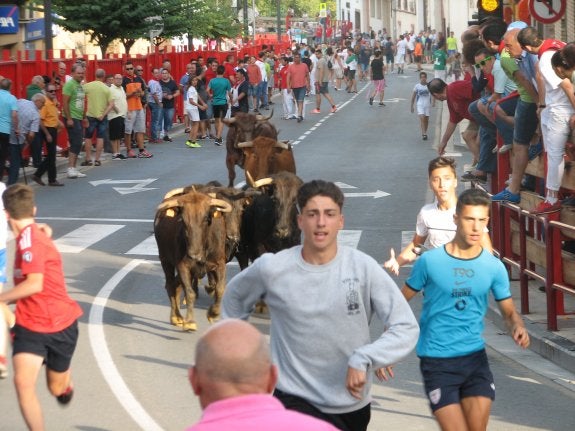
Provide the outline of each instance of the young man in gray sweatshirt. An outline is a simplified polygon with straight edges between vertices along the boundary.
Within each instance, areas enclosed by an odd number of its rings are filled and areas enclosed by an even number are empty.
[[[372,371],[381,379],[387,379],[386,368],[399,361],[409,354],[417,342],[419,330],[415,317],[396,284],[373,258],[357,250],[337,245],[337,236],[344,224],[342,210],[344,195],[335,184],[315,179],[303,185],[298,194],[298,224],[303,233],[303,244],[274,254],[265,254],[231,280],[223,297],[223,316],[247,319],[254,305],[262,296],[269,308],[271,319],[271,347],[273,362],[279,367],[279,379],[274,394],[289,408],[326,420],[342,430],[366,431],[370,418],[370,388],[372,381]],[[374,314],[378,316],[386,329],[373,343],[370,337],[369,322]]]

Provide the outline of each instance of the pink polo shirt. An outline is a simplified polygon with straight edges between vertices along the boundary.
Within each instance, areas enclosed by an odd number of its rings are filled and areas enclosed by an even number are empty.
[[[303,431],[339,431],[335,427],[328,423],[304,414],[286,409],[281,402],[271,395],[265,394],[256,394],[229,398],[212,403],[206,407],[200,421],[186,431],[271,431],[292,431],[296,430]]]

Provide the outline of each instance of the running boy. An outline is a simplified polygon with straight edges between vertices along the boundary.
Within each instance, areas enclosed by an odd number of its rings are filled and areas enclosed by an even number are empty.
[[[426,72],[420,72],[419,76],[421,81],[415,85],[411,100],[411,112],[414,113],[414,104],[416,101],[417,109],[417,113],[419,117],[422,136],[423,141],[428,139],[427,132],[430,114],[431,100],[431,95],[427,87],[427,76]]]
[[[481,245],[485,229],[488,223],[491,200],[488,194],[478,189],[468,189],[459,196],[454,221],[457,227],[454,239],[445,245],[425,253],[415,264],[411,273],[402,290],[408,301],[420,291],[425,290],[420,320],[421,330],[417,350],[426,393],[432,410],[442,430],[487,430],[491,405],[496,393],[482,335],[484,317],[487,309],[489,292],[493,295],[515,343],[525,350],[531,342],[522,320],[515,309],[510,291],[508,274],[503,264]]]
[[[16,302],[16,322],[12,330],[13,340],[13,354],[14,380],[21,412],[29,429],[36,430],[44,429],[42,411],[36,392],[36,383],[40,370],[45,362],[48,388],[60,404],[68,404],[72,398],[73,390],[70,367],[78,336],[78,319],[83,313],[78,304],[67,295],[61,256],[51,240],[35,222],[34,217],[36,210],[33,190],[28,186],[20,184],[11,185],[3,194],[2,198],[9,223],[16,238],[16,250],[14,268],[14,288],[0,294],[0,303],[9,303]]]

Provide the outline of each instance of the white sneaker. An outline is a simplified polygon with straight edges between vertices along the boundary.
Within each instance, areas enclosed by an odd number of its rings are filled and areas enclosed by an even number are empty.
[[[76,171],[77,178],[81,178],[86,177],[86,174],[85,174],[81,172],[76,169],[75,168],[75,173]]]
[[[75,168],[71,167],[68,167],[67,172],[67,177],[70,178],[78,178],[78,173]]]
[[[506,144],[501,147],[500,146],[499,151],[498,149],[499,154],[503,154],[511,150],[512,149],[512,145],[510,144]]]

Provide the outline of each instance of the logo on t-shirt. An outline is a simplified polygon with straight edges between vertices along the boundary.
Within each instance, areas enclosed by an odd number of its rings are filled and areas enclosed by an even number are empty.
[[[33,257],[32,252],[28,251],[27,251],[23,253],[22,257],[23,261],[28,262],[28,263],[31,262]]]
[[[347,311],[347,315],[359,314],[359,295],[358,290],[359,280],[355,278],[353,279],[344,279],[343,283],[347,285],[346,303]]]

